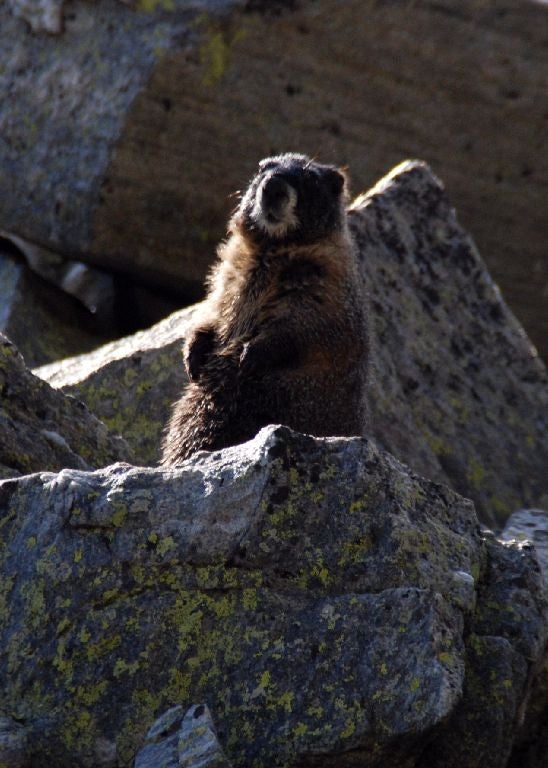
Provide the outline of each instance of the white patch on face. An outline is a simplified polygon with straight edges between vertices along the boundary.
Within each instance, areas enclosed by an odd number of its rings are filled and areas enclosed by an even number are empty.
[[[255,198],[255,203],[251,212],[251,217],[257,226],[273,238],[282,238],[292,229],[296,228],[299,222],[295,211],[297,200],[297,193],[291,185],[287,184],[288,196],[276,220],[270,220],[264,213],[261,206],[262,192],[262,188],[268,179],[264,179],[257,190]]]

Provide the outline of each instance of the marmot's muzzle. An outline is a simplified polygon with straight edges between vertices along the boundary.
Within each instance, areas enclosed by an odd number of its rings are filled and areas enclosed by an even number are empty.
[[[289,184],[277,175],[273,175],[265,181],[262,187],[261,194],[261,207],[264,215],[268,216],[272,216],[277,219],[281,219],[286,209],[291,197]]]

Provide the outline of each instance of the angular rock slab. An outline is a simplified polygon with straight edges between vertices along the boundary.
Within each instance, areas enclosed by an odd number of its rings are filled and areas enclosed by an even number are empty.
[[[216,242],[223,234],[233,192],[246,184],[260,158],[278,151],[299,150],[338,164],[349,163],[356,188],[365,188],[387,168],[408,156],[427,157],[447,182],[460,211],[516,310],[546,355],[548,334],[545,196],[547,161],[544,101],[548,80],[544,43],[546,8],[535,2],[460,0],[379,2],[312,0],[131,0],[125,1],[11,0],[0,5],[0,26],[4,32],[0,63],[0,89],[11,96],[0,109],[3,143],[0,155],[0,227],[72,257],[83,257],[180,291],[186,298],[197,297]],[[12,8],[35,29],[63,34],[32,34],[25,22],[12,16]]]
[[[548,375],[524,331],[506,305],[468,234],[461,228],[442,185],[426,164],[415,161],[399,166],[368,193],[355,201],[348,216],[357,247],[365,287],[371,297],[373,364],[370,387],[371,432],[384,447],[423,476],[446,483],[474,502],[481,520],[492,527],[501,527],[511,511],[523,505],[542,506],[548,495]],[[36,372],[54,385],[83,399],[104,421],[127,437],[139,461],[150,462],[158,459],[161,431],[169,416],[169,403],[177,397],[184,380],[180,350],[189,316],[182,313],[123,342],[115,342],[94,354],[42,368]]]
[[[86,469],[102,466],[118,460],[128,460],[131,456],[127,443],[120,437],[110,432],[102,422],[88,411],[84,404],[54,389],[27,369],[15,346],[0,333],[0,477],[9,477],[41,470],[57,470],[67,467]]]
[[[532,691],[522,727],[518,733],[508,768],[543,768],[548,752],[548,652],[536,680],[532,681]],[[534,546],[536,555],[543,576],[547,606],[548,604],[548,511],[539,509],[521,509],[511,515],[501,535],[507,541],[521,542],[524,547],[530,541]]]
[[[441,183],[424,163],[409,162],[397,167],[374,188],[354,202],[348,216],[357,245],[365,286],[371,297],[374,355],[370,400],[373,434],[384,447],[424,476],[449,483],[453,489],[474,501],[481,520],[494,527],[502,526],[511,511],[524,504],[539,505],[548,495],[548,374],[519,323],[509,310],[469,235],[462,229]]]
[[[93,474],[66,470],[57,475],[47,473],[2,483],[3,554],[2,675],[11,670],[0,705],[24,722],[38,765],[95,765],[98,740],[116,741],[119,761],[126,762],[157,715],[175,702],[188,707],[198,695],[212,710],[222,743],[234,764],[289,765],[297,756],[375,747],[382,755],[386,740],[431,728],[451,711],[460,695],[463,676],[462,613],[474,604],[473,574],[480,572],[481,542],[472,505],[449,491],[413,477],[392,459],[362,440],[315,441],[284,429],[262,431],[254,442],[215,455],[203,454],[177,471],[136,469],[120,464]]]
[[[147,734],[145,746],[137,754],[134,764],[134,768],[204,768],[232,768],[219,743],[209,709],[205,704],[193,705],[186,713],[180,705],[172,708],[159,717]]]
[[[183,365],[182,350],[185,332],[194,310],[190,308],[178,311],[149,329],[109,343],[89,353],[40,367],[34,372],[53,386],[79,398],[113,430],[123,435],[131,446],[135,461],[146,466],[159,462],[161,436],[172,405],[188,381]]]
[[[222,746],[234,766],[287,766],[304,763],[332,766],[374,766],[390,757],[392,766],[409,765],[421,735],[432,735],[461,699],[465,674],[464,618],[472,616],[481,593],[481,576],[489,567],[473,506],[445,487],[424,481],[365,439],[315,439],[280,428],[263,429],[252,442],[214,454],[202,453],[174,470],[137,469],[121,464],[91,474],[70,469],[1,483],[0,508],[5,546],[1,553],[2,593],[7,596],[0,615],[1,675],[9,674],[0,707],[24,724],[37,766],[96,765],[99,745],[115,744],[118,762],[128,764],[151,724],[168,707],[203,700],[210,707]],[[515,652],[526,667],[535,647],[533,640]],[[540,625],[532,586],[527,620]],[[495,638],[505,630],[494,621],[487,630]]]
[[[26,266],[3,248],[0,240],[0,331],[16,344],[28,367],[40,365],[65,357],[89,351],[105,343],[105,337],[86,328],[91,325],[91,315],[86,318],[86,310],[79,306],[74,299],[36,277]]]
[[[29,768],[30,764],[30,756],[27,750],[27,743],[25,730],[22,726],[10,718],[0,717],[0,765],[4,768]]]
[[[538,509],[522,509],[513,513],[508,520],[501,535],[504,540],[522,542],[530,541],[534,546],[536,554],[543,576],[546,587],[548,591],[548,510]]]
[[[541,667],[548,651],[548,594],[544,588],[542,573],[529,543],[500,543],[490,534],[486,540],[487,567],[480,582],[476,609],[469,622],[466,643],[466,669],[462,698],[442,732],[426,749],[416,768],[506,768],[514,742],[520,743],[520,729],[526,717],[529,725],[538,726],[538,715],[535,711],[526,712],[532,689],[540,687],[545,690],[547,678]],[[530,768],[541,768],[542,763],[529,763]]]

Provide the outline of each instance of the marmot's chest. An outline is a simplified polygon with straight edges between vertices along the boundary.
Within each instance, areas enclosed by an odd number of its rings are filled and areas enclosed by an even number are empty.
[[[285,306],[293,301],[305,302],[321,300],[322,295],[329,293],[331,287],[327,269],[320,261],[304,257],[282,257],[254,265],[242,281],[240,288],[240,311],[252,311],[259,312],[267,307]]]

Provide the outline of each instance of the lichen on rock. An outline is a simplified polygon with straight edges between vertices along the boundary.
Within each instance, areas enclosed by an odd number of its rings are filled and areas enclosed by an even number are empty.
[[[1,694],[0,707],[23,724],[38,765],[97,765],[98,744],[115,743],[118,764],[129,764],[154,720],[170,706],[188,707],[197,700],[208,703],[222,746],[233,766],[287,766],[321,759],[324,766],[374,765],[400,755],[394,766],[415,764],[419,736],[443,734],[443,725],[457,709],[469,671],[470,648],[464,626],[489,621],[474,631],[510,649],[520,675],[532,666],[539,626],[538,588],[523,550],[521,573],[511,557],[502,578],[508,585],[516,575],[529,597],[517,613],[498,613],[483,605],[484,584],[494,561],[482,537],[472,504],[446,488],[418,477],[366,439],[317,439],[270,426],[249,443],[212,454],[200,453],[176,470],[134,468],[120,464],[91,473],[73,469],[10,480],[0,484],[0,510],[4,547],[0,553],[4,600],[0,619],[1,671],[9,685]],[[491,705],[508,719],[522,704],[519,686]],[[506,640],[524,624],[532,628],[522,643]]]
[[[128,446],[122,438],[113,433],[80,402],[55,390],[45,382],[32,374],[26,367],[15,346],[0,333],[0,478],[44,470],[57,470],[66,467],[89,469],[105,465],[117,460],[129,460],[131,456]]]

